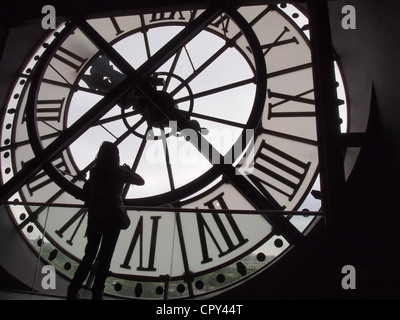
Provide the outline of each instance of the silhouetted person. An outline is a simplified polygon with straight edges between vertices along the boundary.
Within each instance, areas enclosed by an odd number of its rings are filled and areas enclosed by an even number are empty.
[[[98,263],[92,288],[92,299],[102,299],[103,295],[104,287],[114,251],[121,229],[126,229],[130,222],[123,204],[122,196],[123,188],[126,183],[130,184],[143,185],[144,181],[140,176],[132,171],[127,165],[119,166],[119,152],[118,147],[110,142],[103,142],[99,150],[94,168],[90,171],[90,178],[86,184],[84,190],[86,194],[86,203],[88,207],[88,223],[86,232],[87,240],[87,244],[85,248],[85,253],[68,288],[67,299],[79,299],[79,291],[83,283],[87,277],[96,257],[99,246],[98,259]]]

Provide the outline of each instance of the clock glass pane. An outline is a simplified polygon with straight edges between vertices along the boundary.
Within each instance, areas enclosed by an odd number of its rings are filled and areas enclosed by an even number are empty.
[[[320,191],[318,172],[318,140],[316,128],[314,90],[307,17],[293,5],[275,5],[245,6],[219,13],[196,34],[192,29],[193,23],[209,14],[207,10],[174,11],[95,18],[75,24],[64,23],[46,38],[18,76],[1,123],[1,180],[5,184],[29,161],[36,158],[61,141],[66,146],[12,197],[8,208],[14,222],[36,254],[55,266],[62,277],[70,279],[84,253],[87,210],[76,196],[93,167],[98,149],[103,141],[111,141],[119,147],[121,164],[126,163],[145,179],[145,185],[124,188],[124,195],[132,225],[119,236],[105,292],[118,296],[165,299],[200,296],[221,289],[266,269],[275,258],[296,246],[296,237],[304,237],[319,219]],[[347,108],[345,91],[338,62],[335,63],[342,133],[347,130]],[[178,128],[176,120],[182,118],[187,125],[184,129]],[[67,139],[65,132],[77,134]],[[102,112],[91,113],[102,105]],[[182,40],[189,29],[191,36]]]

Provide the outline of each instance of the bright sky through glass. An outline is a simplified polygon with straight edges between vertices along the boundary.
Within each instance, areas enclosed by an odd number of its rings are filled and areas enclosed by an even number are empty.
[[[240,122],[248,116],[248,109],[241,106],[251,106],[251,99],[254,95],[254,86],[249,85],[237,88],[229,93],[229,101],[224,95],[214,94],[201,99],[197,99],[193,111],[232,121]],[[251,71],[237,52],[233,49],[227,51],[220,59],[207,68],[202,74],[189,84],[195,93],[200,92],[226,84],[226,78],[232,82],[246,79],[252,76]],[[164,164],[164,155],[156,141],[148,142],[149,149],[145,161],[141,161],[137,171],[146,178],[146,186],[141,188],[136,187],[130,196],[141,197],[169,191],[170,187],[167,180],[167,170]],[[181,186],[199,176],[212,166],[189,144],[181,140],[173,145],[177,148],[170,147],[172,167],[176,186]],[[183,78],[188,76],[209,57],[225,43],[222,39],[208,32],[202,32],[187,45],[179,58],[179,62],[174,72]],[[81,139],[71,146],[72,154],[84,149],[86,153],[78,158],[80,168],[92,161],[100,145],[91,142],[90,135],[95,134],[98,142],[100,136],[105,140],[113,140],[127,129],[114,124],[96,128],[95,132],[89,132]],[[142,33],[137,33],[118,42],[113,46],[135,69],[147,60],[145,42]],[[149,30],[147,35],[149,40],[151,54],[153,54],[178,32],[182,27],[175,26]],[[337,90],[338,98],[344,101],[339,110],[342,121],[341,129],[344,133],[347,128],[347,108],[344,88],[338,65],[335,61],[335,70],[338,86]],[[130,155],[125,155],[124,150],[139,150],[138,142],[128,138],[120,145],[121,155],[121,163],[133,164]],[[282,8],[301,28],[309,22],[296,7],[289,5]],[[291,221],[300,231],[304,230],[313,218],[309,217],[293,217]],[[321,208],[319,202],[310,195],[299,209],[307,208],[312,211],[317,211]],[[211,123],[212,127],[216,129],[214,132],[229,130],[233,139],[240,134],[240,130],[217,123]],[[157,71],[169,73],[173,59],[172,58]],[[176,99],[185,98],[189,93],[182,89],[174,98]],[[114,116],[120,114],[119,108],[115,107],[106,117]],[[176,79],[172,79],[168,91],[181,83]],[[88,95],[86,99],[93,99],[88,105],[93,104],[99,97]],[[180,110],[187,110],[189,104],[179,103]],[[314,185],[313,189],[320,190],[318,178]],[[198,119],[203,126],[207,127],[207,120]],[[207,137],[212,143],[213,131]],[[81,103],[84,96],[75,98]],[[222,145],[220,149],[222,153],[227,152]],[[217,134],[215,141],[221,141]],[[72,110],[79,109],[73,104]],[[305,30],[305,34],[309,37],[309,33]],[[70,114],[71,122],[74,115]],[[235,68],[231,68],[234,61]]]
[[[278,256],[290,248],[289,237],[279,224],[273,228],[267,216],[261,216],[254,203],[259,204],[257,195],[276,203],[286,210],[285,217],[298,231],[306,233],[317,219],[307,211],[320,211],[321,203],[316,198],[320,188],[313,80],[307,28],[308,20],[294,6],[281,4],[280,8],[297,24],[298,28],[279,10],[270,10],[267,5],[242,7],[238,11],[251,26],[262,48],[250,41],[253,32],[245,32],[239,18],[226,19],[223,14],[152,73],[169,85],[154,85],[155,90],[174,101],[181,114],[199,123],[203,137],[222,155],[226,155],[246,128],[259,124],[256,138],[238,153],[242,156],[234,163],[236,173],[248,174],[245,179],[227,173],[224,181],[220,170],[209,178],[205,173],[214,165],[176,130],[151,102],[135,88],[64,151],[62,157],[67,158],[65,167],[52,163],[65,177],[80,187],[84,184],[77,172],[91,168],[102,141],[118,142],[121,164],[132,166],[146,181],[145,185],[130,187],[126,199],[137,199],[149,206],[156,206],[160,203],[174,203],[176,211],[128,210],[133,223],[128,231],[121,233],[111,271],[121,275],[148,276],[156,281],[164,274],[181,277],[184,273],[183,243],[190,263],[190,271],[198,276],[249,258],[265,264],[257,255]],[[81,24],[63,43],[48,65],[38,97],[38,105],[63,97],[58,111],[67,118],[54,125],[44,113],[54,109],[42,107],[37,127],[44,148],[64,130],[86,114],[125,77],[107,57],[101,55],[89,34],[84,34],[85,27]],[[87,22],[134,68],[138,69],[180,32],[194,16],[192,11],[163,15],[150,15],[92,19]],[[20,204],[10,207],[17,224],[27,224],[20,230],[31,240],[40,237],[64,249],[75,257],[82,257],[85,243],[84,238],[86,219],[82,209],[66,205],[35,208],[29,205],[30,210],[42,210],[35,222],[26,223],[27,208]],[[62,204],[83,204],[42,173],[37,180],[37,192],[23,191],[12,200],[44,201]],[[23,126],[15,126],[19,141],[26,141],[25,158],[14,160],[3,158],[1,164],[10,170],[3,182],[18,168],[11,161],[21,163],[34,155]],[[347,105],[339,64],[335,62],[338,98],[344,102],[339,107],[342,133],[347,130]],[[141,253],[150,253],[157,247],[156,270],[140,270],[133,265],[142,262]],[[126,249],[133,240],[133,231],[145,245],[130,258]],[[208,208],[241,210],[233,214],[210,215]],[[20,83],[16,85],[11,96],[18,95],[22,89],[30,91]],[[14,120],[12,112],[5,116],[5,123],[26,123]],[[68,65],[56,56],[67,52],[75,53],[67,56]],[[127,269],[120,264],[128,257],[133,267]],[[70,70],[76,57],[82,57],[82,63]],[[160,224],[153,244],[154,221]],[[15,99],[11,99],[8,108],[19,108]],[[205,263],[205,248],[213,258]],[[104,57],[114,73],[101,64]],[[33,69],[37,60],[32,58],[27,66]],[[99,79],[93,75],[100,64]],[[247,162],[237,165],[244,154]],[[203,185],[198,184],[202,176],[207,178]],[[34,54],[39,56],[44,52],[42,47]],[[255,113],[259,122],[250,120]],[[181,187],[184,192],[170,193]],[[75,244],[68,243],[68,233]],[[51,36],[46,42],[51,43],[55,37]],[[201,231],[207,234],[203,239]]]
[[[253,103],[255,84],[249,84],[196,99],[193,109],[193,113],[220,119],[228,120],[234,123],[243,124],[249,116]],[[248,64],[236,50],[230,48],[203,71],[200,75],[190,82],[190,88],[194,94],[221,87],[234,82],[248,79],[254,76]],[[170,190],[165,162],[165,155],[161,141],[148,141],[146,145],[146,151],[138,167],[138,173],[142,175],[146,181],[145,187],[136,187],[131,197],[140,197],[158,194]],[[175,187],[179,187],[195,179],[211,167],[210,163],[189,143],[185,142],[183,138],[169,137],[168,143],[171,166],[173,172]],[[200,66],[225,44],[224,40],[204,30],[185,47],[185,51],[181,53],[174,74],[184,79],[192,73],[193,69]],[[89,164],[95,157],[102,140],[113,141],[124,133],[127,129],[119,120],[102,125],[94,127],[89,130],[70,147],[72,154],[80,154],[76,159],[77,165],[82,168]],[[242,131],[242,128],[228,125],[218,121],[212,121],[192,116],[209,132],[204,137],[224,155],[229,150]],[[139,68],[147,59],[146,49],[142,33],[136,33],[116,43],[114,47],[135,69]],[[73,95],[67,122],[72,123],[86,112],[93,105],[101,99],[102,95],[80,92]],[[181,27],[151,28],[147,34],[150,46],[150,54],[153,54],[165,44],[183,28]],[[120,145],[121,163],[133,164],[132,153],[138,150],[141,140],[133,136],[125,139]],[[190,92],[184,87],[174,96],[174,100],[183,99],[178,105],[180,110],[188,111],[189,105],[188,99]],[[167,74],[170,71],[174,56],[156,72]],[[182,83],[178,79],[173,77],[167,89],[168,93]],[[117,105],[103,119],[121,115],[121,110]],[[137,116],[126,120],[133,125],[141,115]],[[144,135],[146,129],[146,123],[139,128]],[[81,80],[80,85],[86,87],[85,83]],[[154,132],[161,132],[156,128]],[[89,68],[86,74],[91,73]]]
[[[227,91],[197,99],[193,111],[222,119],[228,119],[233,122],[245,123],[252,105],[255,85],[246,85]],[[195,93],[197,93],[229,83],[246,79],[252,76],[251,70],[239,53],[233,49],[228,50],[203,73],[189,84]],[[164,163],[158,163],[165,157],[156,141],[148,141],[149,152],[139,165],[138,172],[144,176],[147,184],[143,187],[136,187],[129,196],[139,198],[168,191],[170,188],[167,177],[167,169]],[[93,127],[80,137],[75,143],[69,147],[79,168],[83,168],[94,160],[100,145],[103,140],[113,141],[126,131],[126,126],[121,121],[113,123],[111,122]],[[223,40],[210,32],[204,31],[186,46],[180,57],[175,73],[184,78],[191,74],[193,69],[201,65],[204,61],[224,44]],[[176,144],[175,156],[172,166],[176,188],[195,179],[212,166],[188,143],[185,143],[182,138]],[[148,59],[143,34],[138,32],[113,45],[133,67],[137,68]],[[240,134],[240,129],[220,123],[197,118],[201,125],[210,129],[210,133],[205,137],[223,153],[229,145],[218,145],[222,140],[228,138],[233,140]],[[78,91],[73,95],[67,121],[72,123],[92,107],[104,95]],[[178,32],[182,27],[175,26],[148,30],[151,54],[153,54]],[[121,163],[132,165],[133,160],[130,154],[138,152],[140,142],[133,136],[125,139],[119,146],[121,153]],[[338,98],[345,101],[339,108],[342,121],[341,130],[345,133],[347,126],[347,109],[345,92],[338,65],[335,62],[335,69],[338,85]],[[293,6],[288,5],[284,10],[301,27],[307,23],[307,19]],[[309,196],[299,210],[306,208],[317,211],[320,207],[320,202]],[[312,219],[300,217],[291,220],[302,232]],[[121,109],[116,105],[103,119],[121,115]],[[172,62],[172,58],[157,71],[162,72],[169,72]],[[183,99],[189,95],[189,91],[182,89],[174,98]],[[178,104],[181,110],[187,110],[189,106],[188,102],[183,102]],[[140,114],[127,119],[132,124],[138,121]],[[180,84],[179,80],[172,79],[169,89]],[[143,124],[137,131],[144,134],[147,126]],[[317,178],[314,189],[319,190],[319,180]],[[84,82],[80,81],[79,85],[86,86]]]

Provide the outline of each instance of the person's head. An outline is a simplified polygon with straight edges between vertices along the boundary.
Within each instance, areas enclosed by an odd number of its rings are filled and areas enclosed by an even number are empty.
[[[112,143],[107,141],[104,141],[100,147],[96,160],[96,166],[104,168],[105,167],[115,167],[119,165],[120,160],[118,147]]]

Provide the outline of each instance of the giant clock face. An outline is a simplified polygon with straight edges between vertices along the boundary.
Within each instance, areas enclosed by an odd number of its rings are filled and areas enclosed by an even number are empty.
[[[119,146],[122,163],[127,163],[145,179],[145,186],[126,187],[124,194],[132,223],[119,237],[105,292],[130,297],[155,298],[194,297],[224,287],[266,267],[275,258],[301,241],[315,218],[292,213],[319,209],[319,202],[310,194],[318,188],[318,159],[311,57],[305,25],[299,25],[286,13],[287,7],[266,5],[224,10],[214,7],[204,10],[179,11],[73,20],[63,24],[46,38],[19,76],[2,121],[2,183],[8,182],[31,158],[51,160],[11,198],[21,205],[10,205],[9,210],[18,226],[44,258],[55,265],[63,276],[70,277],[82,257],[86,241],[84,237],[87,212],[78,198],[101,143],[107,139]],[[294,18],[302,14],[291,7]]]

